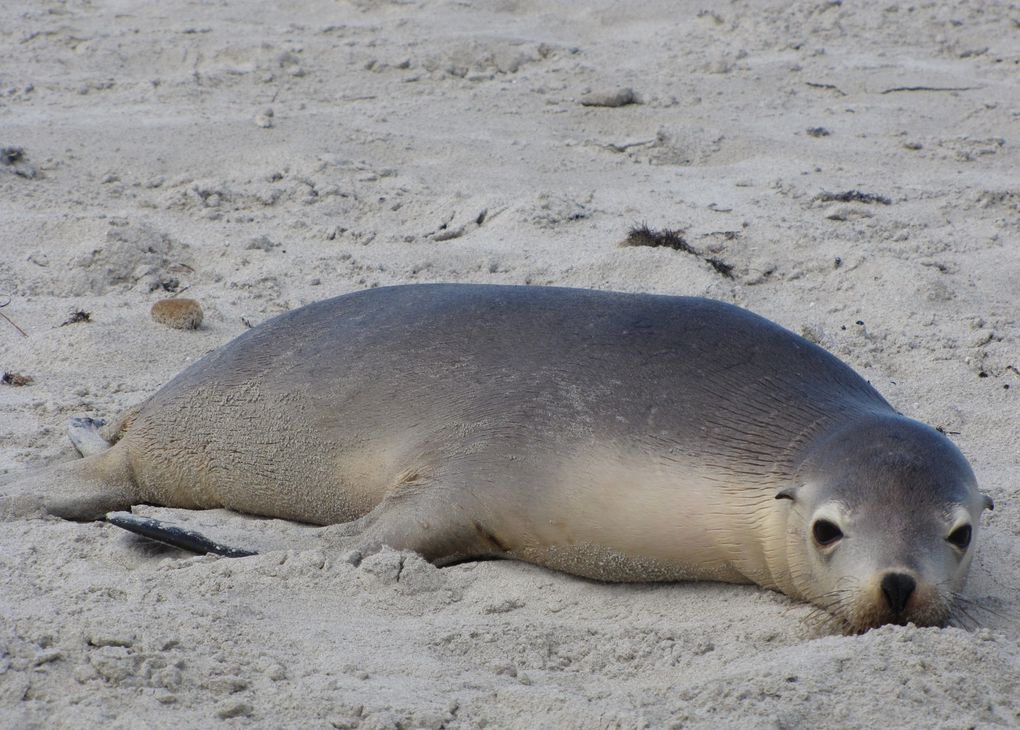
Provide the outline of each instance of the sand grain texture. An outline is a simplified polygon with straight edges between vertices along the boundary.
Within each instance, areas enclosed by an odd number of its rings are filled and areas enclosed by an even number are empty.
[[[684,2],[393,2],[302,0],[292,3],[5,0],[0,46],[0,304],[27,337],[0,318],[0,370],[33,377],[25,387],[0,386],[0,480],[73,455],[63,424],[74,414],[109,418],[149,395],[188,363],[270,316],[307,302],[371,286],[426,280],[550,284],[716,297],[749,307],[822,344],[863,373],[902,411],[952,432],[998,506],[986,519],[970,585],[967,630],[888,627],[852,638],[813,629],[810,608],[757,588],[716,585],[600,585],[521,564],[487,563],[437,570],[413,555],[385,552],[356,567],[313,549],[279,550],[240,560],[194,557],[143,543],[110,526],[47,521],[6,523],[0,543],[0,726],[9,727],[594,728],[689,727],[984,727],[1020,725],[1020,526],[1017,473],[1020,436],[1020,14],[1009,3],[889,4],[753,2],[719,6]],[[184,292],[203,303],[204,326],[190,333],[162,327],[148,316],[153,302]],[[617,245],[640,224],[681,232],[693,251]],[[303,529],[213,512],[201,519],[284,538]],[[586,106],[581,99],[630,88],[641,104]],[[59,326],[78,309],[91,319]]]

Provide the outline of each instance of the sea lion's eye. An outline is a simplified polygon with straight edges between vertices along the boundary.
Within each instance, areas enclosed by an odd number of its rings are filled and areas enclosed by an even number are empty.
[[[966,550],[970,543],[972,538],[972,527],[969,525],[962,525],[951,532],[947,539],[952,545],[961,550]]]
[[[837,542],[843,537],[843,533],[838,526],[829,520],[820,519],[815,521],[812,527],[812,531],[814,539],[820,546],[827,547]]]

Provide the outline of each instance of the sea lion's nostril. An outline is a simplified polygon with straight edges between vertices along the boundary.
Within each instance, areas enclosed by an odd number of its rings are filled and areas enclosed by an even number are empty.
[[[902,614],[916,587],[916,580],[909,575],[900,573],[889,573],[884,576],[881,582],[881,588],[890,609],[897,614]]]

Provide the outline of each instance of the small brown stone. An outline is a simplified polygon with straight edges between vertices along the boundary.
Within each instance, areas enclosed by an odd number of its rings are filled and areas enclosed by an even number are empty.
[[[240,717],[246,717],[252,715],[254,709],[250,703],[234,700],[220,704],[216,712],[216,716],[222,719],[226,719]]]
[[[203,321],[203,310],[196,300],[184,298],[172,298],[158,301],[151,307],[151,315],[154,320],[169,327],[179,329],[197,329]]]
[[[606,107],[614,108],[633,104],[637,104],[641,102],[633,88],[625,87],[626,88],[605,89],[601,89],[587,93],[580,98],[581,106]]]

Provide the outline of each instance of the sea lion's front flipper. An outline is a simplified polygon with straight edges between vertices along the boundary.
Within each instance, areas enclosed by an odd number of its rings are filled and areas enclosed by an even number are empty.
[[[106,517],[107,522],[121,528],[150,539],[198,554],[213,554],[229,557],[245,557],[258,554],[254,551],[228,546],[207,537],[197,532],[154,519],[133,514],[129,512],[111,512]]]
[[[414,552],[439,567],[475,559],[506,557],[507,547],[479,522],[464,519],[465,509],[447,499],[452,491],[436,483],[422,481],[392,493],[364,517],[349,523],[323,528],[322,540],[336,552],[342,553],[348,562],[358,564],[361,559],[377,552],[384,546],[400,551]]]
[[[116,511],[106,515],[107,522],[137,535],[197,554],[212,554],[230,557],[242,557],[276,551],[317,549],[323,547],[322,536],[326,528],[280,519],[268,519],[239,513],[224,509],[197,510],[137,505],[130,511]]]

